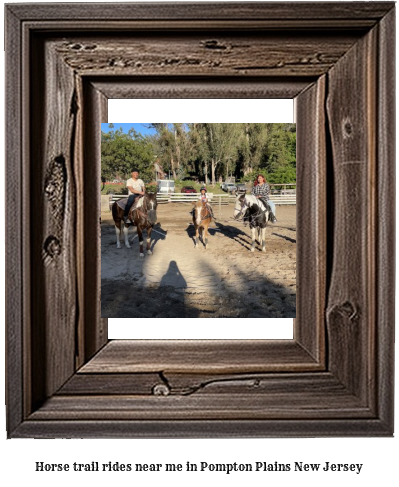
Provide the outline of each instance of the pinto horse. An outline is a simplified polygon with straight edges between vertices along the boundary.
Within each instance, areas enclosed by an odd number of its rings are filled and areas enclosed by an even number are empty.
[[[248,221],[252,232],[252,241],[251,252],[255,252],[256,238],[256,231],[258,231],[259,242],[264,253],[266,250],[266,228],[269,217],[269,209],[264,206],[262,202],[253,195],[242,194],[237,197],[235,202],[234,219],[242,218],[244,221]]]
[[[203,242],[206,250],[208,243],[208,227],[212,220],[212,215],[210,210],[206,202],[198,201],[193,203],[194,208],[193,215],[193,222],[195,229],[196,234],[195,237],[195,248],[198,248],[199,242],[199,235],[201,232],[201,237]]]
[[[151,234],[153,227],[157,220],[156,210],[157,206],[156,194],[150,193],[145,193],[145,195],[130,209],[128,218],[132,224],[137,227],[137,233],[139,238],[140,250],[140,257],[144,257],[143,229],[147,231],[147,254],[151,255],[152,253],[150,249],[151,239]],[[114,203],[112,207],[112,214],[114,221],[117,240],[117,248],[121,248],[120,242],[120,238],[122,231],[122,224],[125,238],[125,244],[127,248],[131,248],[128,241],[128,226],[124,224],[123,220],[124,214],[124,207],[120,207],[120,201]],[[127,200],[122,200],[125,204]]]

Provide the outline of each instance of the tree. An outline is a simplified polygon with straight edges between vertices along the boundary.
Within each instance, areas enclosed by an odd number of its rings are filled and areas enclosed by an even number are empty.
[[[101,143],[101,170],[102,176],[109,180],[117,178],[129,179],[132,169],[137,168],[140,172],[140,177],[146,181],[153,180],[153,168],[154,156],[153,147],[149,140],[136,132],[134,129],[130,129],[128,133],[124,133],[122,128],[115,131],[111,131],[107,133],[102,132]]]
[[[206,138],[206,142],[208,146],[211,165],[211,169],[212,185],[215,186],[217,173],[222,174],[223,170],[229,162],[235,165],[235,162],[237,154],[237,139],[239,136],[240,124],[216,123],[207,123],[209,124],[204,124],[207,137]]]
[[[187,169],[187,162],[189,158],[190,150],[190,142],[186,130],[186,124],[180,123],[165,124],[157,123],[153,123],[148,125],[157,130],[157,137],[153,138],[154,149],[162,163],[164,168],[171,171],[174,179],[186,173]]]
[[[255,171],[259,168],[264,150],[267,142],[270,129],[267,124],[257,123],[244,123],[242,128],[243,132],[239,144],[240,166],[240,172],[242,172],[244,176]]]
[[[269,173],[273,173],[282,169],[288,166],[296,167],[296,156],[295,152],[296,140],[295,124],[283,124],[279,123],[277,124],[272,124],[270,135],[268,139],[265,154],[266,156],[265,167]]]
[[[189,129],[189,133],[191,144],[191,150],[190,159],[193,165],[193,166],[197,168],[197,175],[203,175],[204,177],[205,184],[208,185],[208,174],[210,158],[210,151],[208,143],[207,138],[206,124],[200,123],[193,123],[188,125]]]

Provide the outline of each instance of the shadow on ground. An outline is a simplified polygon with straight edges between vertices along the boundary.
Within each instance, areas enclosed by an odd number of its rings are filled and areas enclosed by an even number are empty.
[[[115,280],[102,279],[101,288],[104,298],[101,302],[101,317],[106,318],[198,318],[212,317],[217,318],[227,317],[234,318],[295,318],[295,285],[288,287],[283,286],[261,276],[254,269],[250,276],[242,271],[236,270],[233,281],[226,282],[221,288],[201,292],[193,288],[188,288],[186,281],[175,261],[171,261],[167,271],[162,278],[159,285],[140,287],[134,280],[126,279],[120,280],[116,286]],[[204,267],[203,271],[208,273],[213,271],[212,265],[208,262]]]

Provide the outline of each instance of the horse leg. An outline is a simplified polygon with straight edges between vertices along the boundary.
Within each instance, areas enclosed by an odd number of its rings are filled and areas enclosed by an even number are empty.
[[[252,241],[251,252],[253,252],[255,251],[256,241],[256,229],[257,231],[256,227],[254,227],[251,229],[252,233]]]
[[[261,229],[261,239],[262,251],[265,252],[266,252],[266,227],[265,227]]]
[[[140,257],[144,258],[144,245],[142,231],[141,227],[139,223],[137,223],[137,231],[139,240],[140,250]]]
[[[151,237],[152,227],[150,227],[147,231],[147,253],[148,255],[152,255],[152,252],[150,248],[151,244]]]
[[[208,227],[207,225],[203,227],[203,236],[205,233],[205,249],[207,249],[208,243]]]
[[[196,233],[195,236],[195,248],[198,248],[199,244],[199,228],[196,224],[195,226]]]
[[[117,244],[117,248],[120,249],[121,247],[120,241],[121,229],[121,223],[119,220],[118,224],[116,221],[115,224],[115,228]]]
[[[125,240],[125,245],[127,248],[131,248],[128,239],[128,233],[129,229],[124,223],[123,225],[123,229]],[[122,221],[121,224],[122,226]]]

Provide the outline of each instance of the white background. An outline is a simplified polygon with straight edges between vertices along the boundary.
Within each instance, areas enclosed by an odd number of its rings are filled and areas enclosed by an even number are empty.
[[[176,486],[199,486],[203,484],[241,486],[246,483],[256,486],[273,485],[319,486],[334,487],[338,485],[356,487],[367,484],[382,485],[398,485],[398,470],[399,444],[397,439],[387,438],[343,439],[339,438],[301,439],[247,439],[227,440],[223,439],[187,440],[6,440],[5,425],[5,410],[0,416],[2,436],[0,443],[2,478],[16,485],[28,484],[53,487],[56,482],[58,486],[85,485],[91,482],[104,487],[117,482],[119,486],[128,486],[172,482]],[[252,463],[258,461],[289,463],[300,461],[311,463],[322,463],[326,461],[338,463],[364,463],[360,476],[353,473],[234,473],[228,475],[221,473],[148,473],[144,474],[128,473],[34,473],[35,461],[51,463],[74,462],[87,463],[91,461],[133,463],[178,463],[207,461],[211,463]],[[1,51],[1,86],[4,91],[4,53]],[[4,279],[2,279],[1,305],[4,310]],[[2,368],[0,390],[4,394],[4,376]],[[4,350],[4,332],[1,336],[1,350]],[[4,232],[1,243],[4,256]],[[396,418],[399,409],[396,405]],[[4,275],[4,264],[1,271]],[[4,324],[4,313],[1,320]],[[2,133],[4,141],[4,127]]]

